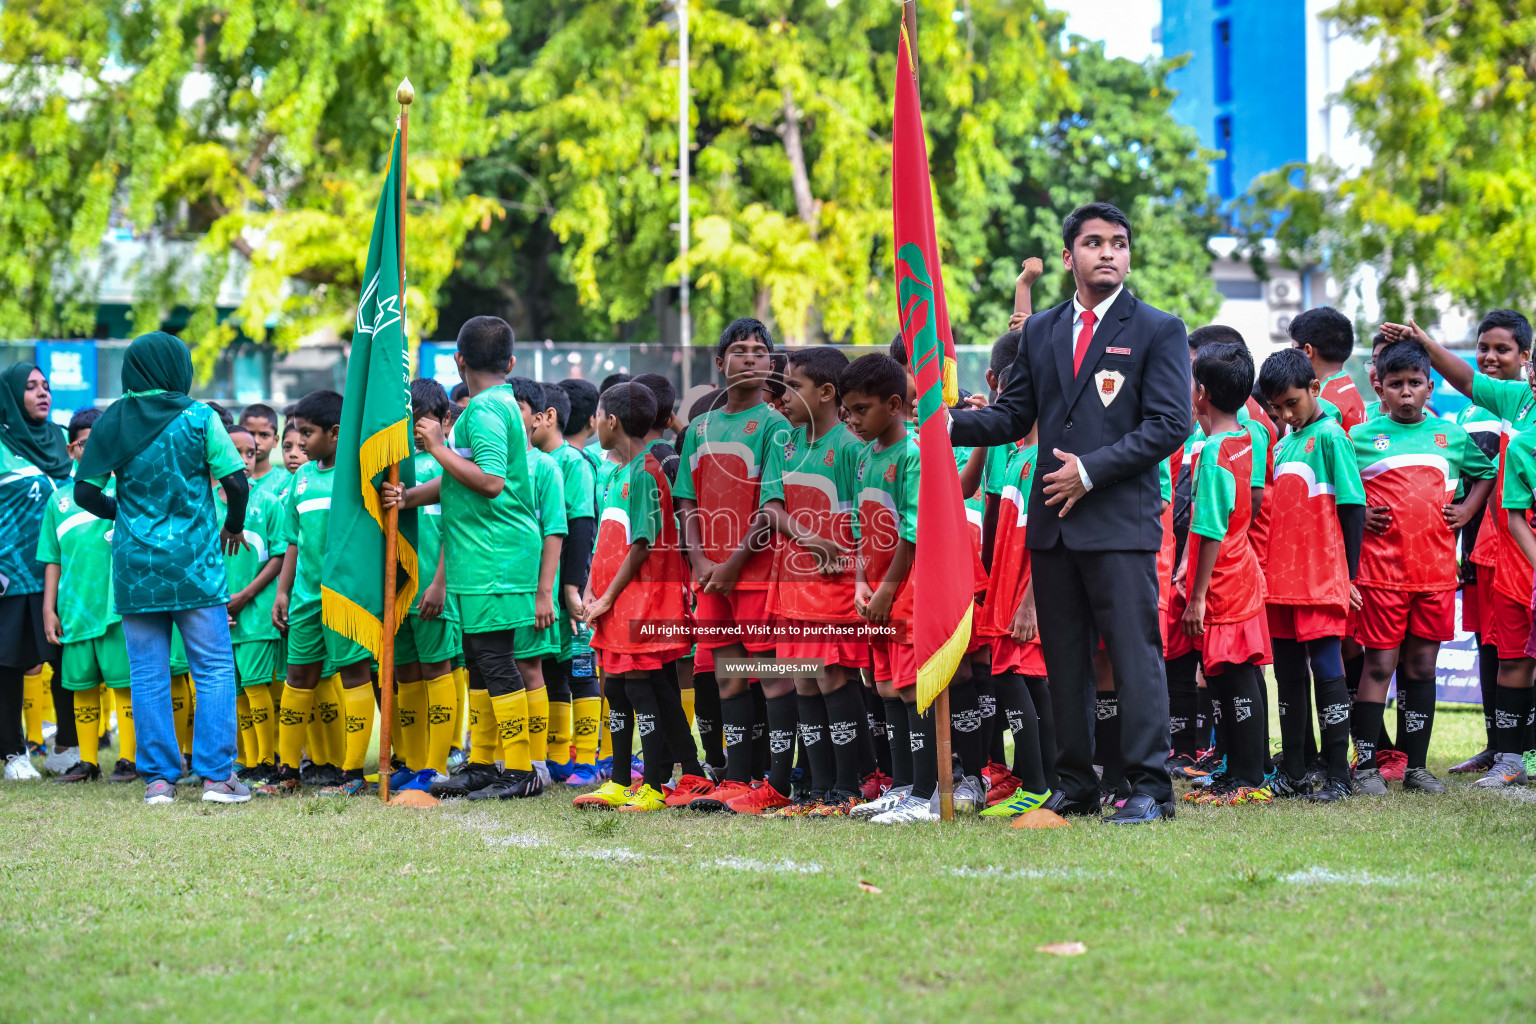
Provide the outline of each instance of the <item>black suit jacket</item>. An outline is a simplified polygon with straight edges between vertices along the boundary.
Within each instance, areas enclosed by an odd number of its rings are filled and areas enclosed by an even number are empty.
[[[1014,442],[1039,422],[1039,449],[1029,501],[1026,546],[1036,549],[1052,548],[1059,542],[1074,550],[1157,550],[1161,541],[1161,492],[1157,465],[1181,446],[1192,430],[1190,367],[1186,330],[1181,320],[1136,299],[1128,290],[1122,290],[1096,329],[1080,373],[1073,377],[1073,305],[1071,300],[1029,318],[1005,389],[987,409],[953,411],[951,437],[955,445],[990,446]],[[1065,518],[1045,503],[1043,477],[1062,466],[1053,449],[1077,455],[1094,485]],[[1111,401],[1104,403],[1101,372],[1119,372]]]

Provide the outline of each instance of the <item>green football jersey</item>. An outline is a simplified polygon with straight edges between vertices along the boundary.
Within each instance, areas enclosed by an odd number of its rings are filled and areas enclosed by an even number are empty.
[[[1012,456],[1019,449],[1014,445],[1007,444],[994,446],[988,449],[983,472],[983,483],[982,488],[985,495],[1001,495],[1006,482],[1006,468]]]
[[[520,563],[518,572],[530,574],[536,590],[542,557],[542,539],[554,536],[565,537],[568,529],[562,470],[553,457],[535,448],[528,448],[527,453],[535,501],[535,516],[539,525],[541,542],[525,549],[509,553],[515,562]],[[557,571],[554,592],[558,596],[559,582]]]
[[[442,507],[440,502],[417,508],[417,552],[421,583],[410,609],[411,614],[418,614],[421,597],[434,578],[442,546]],[[417,451],[412,455],[416,484],[421,485],[442,475],[441,465],[429,453]],[[446,621],[459,622],[457,601],[449,593],[445,600],[441,618]]]
[[[567,520],[596,517],[596,468],[583,452],[568,443],[563,443],[548,454],[561,470]]]
[[[253,489],[249,496],[243,535],[249,547],[240,549],[235,555],[224,554],[229,593],[233,595],[249,585],[273,556],[282,557],[289,543],[286,534],[287,510],[271,491]],[[278,587],[275,577],[240,612],[229,632],[233,644],[281,639],[281,634],[272,623],[271,611]],[[226,503],[216,497],[221,522],[227,508]]]
[[[112,580],[112,521],[101,519],[79,507],[74,500],[74,484],[70,483],[49,495],[37,547],[37,562],[60,565],[57,609],[66,643],[77,643],[104,635],[120,618],[114,607]],[[109,495],[115,494],[115,480],[103,492]]]
[[[878,587],[886,578],[900,539],[916,543],[917,509],[921,463],[916,438],[911,433],[885,449],[877,450],[873,444],[866,447],[855,465],[852,488],[853,504],[851,523],[853,536],[858,540],[857,557],[864,563],[864,577],[871,587]],[[910,621],[914,606],[910,572],[898,592],[890,614],[891,619]]]
[[[50,478],[37,467],[14,453],[0,440],[0,574],[5,577],[4,590],[7,595],[39,593],[43,590],[43,570],[36,558],[45,503],[64,482]]]
[[[324,559],[335,466],[334,462],[329,469],[321,469],[317,461],[304,463],[295,474],[287,499],[283,535],[287,544],[298,548],[296,571],[290,599],[290,616],[319,609],[321,599],[321,572]]]
[[[531,594],[537,589],[537,564],[542,535],[537,514],[522,416],[510,386],[498,385],[473,396],[454,427],[450,444],[459,455],[475,463],[483,473],[505,479],[503,490],[493,499],[471,491],[445,472],[441,477],[442,542],[446,548],[447,588],[453,594]]]
[[[292,483],[294,474],[290,474],[284,466],[279,463],[273,465],[269,472],[261,478],[253,480],[251,484],[252,493],[263,493],[268,494],[274,498],[281,504],[286,498],[288,490]]]

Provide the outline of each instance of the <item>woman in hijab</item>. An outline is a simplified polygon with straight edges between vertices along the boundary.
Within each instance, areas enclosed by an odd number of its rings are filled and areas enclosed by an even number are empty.
[[[0,755],[5,761],[5,779],[35,779],[39,776],[27,756],[21,723],[25,671],[44,662],[58,662],[60,649],[47,641],[43,621],[44,568],[36,559],[38,540],[47,500],[58,487],[69,480],[72,466],[63,429],[50,421],[51,395],[47,378],[34,364],[22,363],[8,367],[0,377]],[[56,747],[68,748],[74,741],[72,705],[65,690],[54,686],[60,735],[55,737]]]
[[[214,410],[188,397],[193,369],[186,345],[172,335],[156,331],[133,340],[127,351],[122,372],[123,395],[95,424],[77,472],[76,502],[101,518],[114,519],[113,585],[128,651],[137,739],[137,768],[147,783],[146,804],[171,803],[183,766],[174,726],[171,693],[170,648],[172,624],[181,632],[196,689],[192,770],[204,779],[203,800],[235,804],[249,799],[249,791],[234,777],[233,765],[236,749],[235,673],[226,606],[228,600],[223,553],[244,545],[243,530],[249,488],[243,459]],[[211,479],[218,479],[226,491],[227,509],[221,534]],[[115,499],[101,492],[111,474],[116,474]]]

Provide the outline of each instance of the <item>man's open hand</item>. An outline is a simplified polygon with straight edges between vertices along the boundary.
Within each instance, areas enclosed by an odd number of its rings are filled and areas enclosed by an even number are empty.
[[[1063,462],[1061,467],[1043,477],[1047,506],[1062,505],[1058,513],[1058,517],[1065,517],[1079,500],[1087,493],[1078,468],[1078,457],[1054,448],[1052,453]]]

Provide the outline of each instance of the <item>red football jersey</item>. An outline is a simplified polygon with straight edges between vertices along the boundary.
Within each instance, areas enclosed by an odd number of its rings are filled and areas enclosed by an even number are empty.
[[[1358,388],[1346,370],[1341,370],[1323,382],[1320,397],[1334,404],[1341,414],[1343,430],[1347,433],[1367,418],[1366,409]]]
[[[1364,494],[1350,439],[1332,419],[1324,414],[1312,423],[1285,436],[1276,449],[1274,494],[1267,558],[1264,568],[1269,603],[1347,609],[1349,590],[1348,566],[1336,506],[1340,504],[1364,504]]]
[[[1253,472],[1253,439],[1244,428],[1234,432],[1219,434],[1208,439],[1198,455],[1192,471],[1192,505],[1190,542],[1186,549],[1186,587],[1192,582],[1199,551],[1205,544],[1216,543],[1220,546],[1206,594],[1205,624],[1242,623],[1261,613],[1264,605],[1264,582],[1258,560],[1247,534],[1252,516],[1250,482]]]
[[[840,425],[814,442],[807,442],[805,427],[796,427],[786,443],[770,448],[765,464],[762,501],[781,500],[788,516],[803,528],[819,536],[833,539],[850,553],[845,570],[834,575],[821,575],[814,555],[787,537],[778,549],[774,570],[775,584],[770,610],[789,619],[812,622],[858,621],[854,605],[855,576],[852,561],[855,544],[852,528],[852,476],[865,445],[854,433]]]
[[[1029,495],[1037,452],[1037,446],[1018,449],[1009,459],[1002,474],[1002,484],[986,603],[979,609],[976,629],[980,636],[995,637],[1010,635],[1013,620],[1030,580],[1030,556],[1025,543]]]
[[[651,549],[636,575],[618,596],[612,609],[596,621],[590,644],[595,649],[624,654],[658,653],[689,644],[687,637],[659,637],[652,642],[631,638],[630,620],[648,620],[671,625],[687,622],[690,616],[686,585],[687,574],[681,551],[669,482],[650,446],[627,465],[615,471],[606,490],[591,569],[592,594],[602,596],[612,582],[636,538],[648,539]]]

